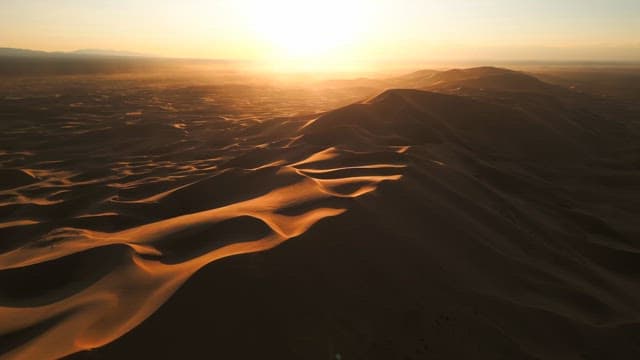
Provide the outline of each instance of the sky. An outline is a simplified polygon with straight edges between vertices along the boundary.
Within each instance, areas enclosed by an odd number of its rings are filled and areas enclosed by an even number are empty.
[[[389,62],[465,60],[470,59],[489,60],[640,61],[640,0],[409,0],[209,0],[0,0],[0,47],[12,47],[54,51],[66,51],[91,48],[131,51],[159,56],[270,61],[276,63],[296,63],[334,65],[372,61]]]

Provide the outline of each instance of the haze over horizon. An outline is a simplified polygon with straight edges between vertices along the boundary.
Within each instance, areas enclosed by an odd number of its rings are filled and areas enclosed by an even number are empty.
[[[536,60],[571,61],[640,61],[640,41],[636,38],[640,31],[640,2],[628,0],[555,1],[519,2],[497,0],[436,2],[411,0],[347,1],[330,0],[321,2],[282,0],[266,2],[250,0],[208,2],[199,0],[189,0],[181,2],[144,0],[111,2],[68,0],[52,2],[36,0],[8,0],[0,4],[0,46],[51,51],[69,51],[88,48],[113,49],[162,56],[186,58],[218,58],[259,61],[289,68],[323,69],[356,68],[365,64],[425,61],[458,61],[472,59],[503,61]]]

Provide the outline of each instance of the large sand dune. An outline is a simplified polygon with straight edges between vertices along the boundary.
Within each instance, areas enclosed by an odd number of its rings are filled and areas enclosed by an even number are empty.
[[[262,119],[216,115],[198,89],[151,91],[144,88],[128,97],[111,90],[77,98],[4,98],[2,111],[13,123],[2,125],[0,185],[0,359],[74,358],[367,359],[479,358],[540,359],[634,359],[640,356],[640,222],[640,146],[635,111],[615,102],[543,82],[527,74],[492,67],[441,72],[424,71],[384,82],[414,88],[386,90],[371,98],[331,111],[297,117],[259,111]]]

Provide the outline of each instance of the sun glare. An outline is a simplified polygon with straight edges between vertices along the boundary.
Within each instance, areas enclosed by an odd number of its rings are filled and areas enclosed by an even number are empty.
[[[276,61],[303,61],[309,63],[320,61],[329,62],[350,56],[351,46],[361,40],[366,30],[367,24],[364,11],[365,7],[358,1],[325,0],[320,1],[273,0],[271,1],[257,1],[253,3],[250,20],[257,39],[263,47],[268,48],[268,59]]]

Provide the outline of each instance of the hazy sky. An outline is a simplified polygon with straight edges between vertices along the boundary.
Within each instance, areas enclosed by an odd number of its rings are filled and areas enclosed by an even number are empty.
[[[437,1],[425,0],[320,0],[316,1],[292,0],[125,0],[0,0],[0,46],[52,50],[70,50],[82,48],[117,49],[169,56],[250,59],[279,59],[329,62],[378,60],[390,61],[485,59],[498,60],[640,60],[640,0],[441,0]]]

